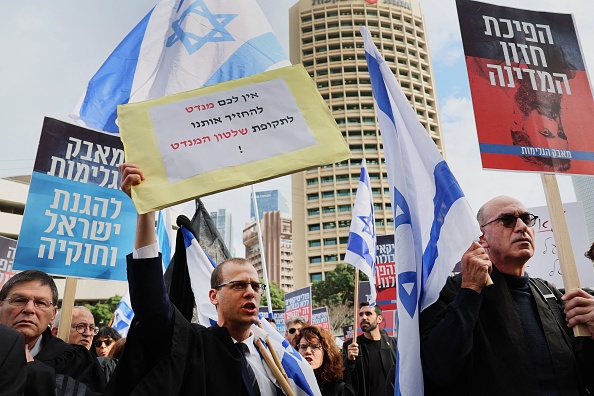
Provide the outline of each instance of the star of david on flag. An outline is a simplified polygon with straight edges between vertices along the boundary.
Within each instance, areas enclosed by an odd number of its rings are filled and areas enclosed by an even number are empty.
[[[255,74],[281,67],[291,65],[264,15],[255,0],[161,0],[139,23],[117,47],[89,82],[86,90],[69,116],[83,126],[107,132],[118,133],[117,116],[117,105],[153,99]]]
[[[435,302],[451,271],[474,240],[481,235],[478,224],[455,178],[427,132],[420,122],[392,72],[373,43],[368,28],[361,29],[385,154],[395,226],[395,255],[398,289],[397,304],[398,326],[397,361],[395,395],[423,395],[423,378],[420,354],[419,312]]]
[[[375,274],[376,272],[375,260],[376,256],[376,239],[374,211],[372,193],[369,176],[367,171],[365,158],[362,161],[360,178],[353,209],[353,214],[351,222],[345,261],[359,269],[369,277],[371,296],[370,306],[374,306],[376,299]]]

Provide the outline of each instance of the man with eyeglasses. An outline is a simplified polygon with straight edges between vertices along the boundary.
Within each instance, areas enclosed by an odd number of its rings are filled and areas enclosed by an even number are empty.
[[[6,282],[0,291],[0,323],[5,325],[23,334],[25,342],[25,348],[23,352],[27,359],[27,385],[26,394],[45,394],[48,388],[58,387],[62,390],[62,385],[81,383],[92,391],[98,392],[103,390],[106,384],[105,377],[97,361],[85,347],[66,343],[60,339],[52,335],[50,327],[56,316],[58,300],[58,291],[52,278],[44,272],[35,270],[28,270],[16,274]]]
[[[94,318],[90,310],[84,306],[73,306],[71,325],[69,332],[69,336],[68,343],[81,345],[90,350],[92,343],[93,337],[97,334],[99,329],[95,325]],[[57,314],[52,327],[52,335],[57,336],[61,317],[61,311],[57,313]]]
[[[570,329],[577,324],[586,324],[594,334],[594,298],[581,289],[573,289],[563,295],[552,285],[542,280],[529,277],[525,270],[527,261],[534,255],[534,227],[538,216],[530,214],[522,203],[511,197],[501,196],[488,201],[478,212],[477,217],[482,233],[478,242],[474,242],[461,258],[462,273],[448,279],[437,302],[423,311],[420,318],[421,352],[426,395],[586,395],[594,389],[594,343],[590,337],[574,337]],[[494,284],[485,286],[489,273]]]
[[[258,321],[258,312],[261,295],[266,286],[260,283],[257,271],[246,259],[234,258],[226,260],[216,266],[211,274],[209,295],[210,302],[217,308],[217,324],[207,328],[197,324],[191,324],[169,301],[163,278],[162,265],[155,230],[155,213],[138,214],[134,251],[128,258],[127,268],[131,302],[135,315],[128,334],[125,348],[114,376],[110,381],[104,395],[227,395],[274,396],[282,394],[282,390],[271,380],[256,348],[252,325]],[[138,184],[145,178],[137,165],[126,163],[120,166],[122,191],[130,195],[132,185]]]

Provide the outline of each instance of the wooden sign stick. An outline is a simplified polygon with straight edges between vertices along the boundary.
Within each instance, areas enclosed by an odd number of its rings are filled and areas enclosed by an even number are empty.
[[[58,337],[67,343],[69,338],[71,322],[72,322],[72,315],[74,304],[76,292],[77,282],[77,278],[67,277],[66,279],[65,288],[62,301],[61,313],[61,317],[59,326],[58,331]]]
[[[547,202],[548,209],[552,226],[553,234],[558,253],[558,256],[564,284],[566,291],[580,287],[580,283],[570,239],[568,229],[557,182],[556,176],[552,174],[541,174],[542,181]],[[574,336],[586,336],[590,338],[591,334],[586,325],[578,325],[573,328],[574,332]]]

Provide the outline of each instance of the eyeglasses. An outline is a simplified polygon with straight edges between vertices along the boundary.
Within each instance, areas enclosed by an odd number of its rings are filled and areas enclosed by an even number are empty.
[[[298,331],[300,330],[296,328],[290,328],[289,330],[288,328],[288,333],[292,335],[293,334],[297,332]]]
[[[49,308],[53,305],[53,302],[49,302],[45,300],[41,299],[35,299],[26,297],[16,296],[18,297],[7,298],[0,301],[7,301],[12,306],[21,308],[27,306],[28,302],[32,300],[35,308],[41,309],[45,309]]]
[[[97,327],[93,325],[89,325],[89,326],[83,323],[80,323],[72,326],[73,329],[74,327],[79,334],[84,334],[87,330],[88,329],[93,335],[97,335],[99,330],[98,327]]]
[[[92,343],[97,348],[103,347],[102,346],[104,343],[106,347],[108,347],[114,342],[113,339],[110,338],[103,340],[98,340]]]
[[[482,228],[488,225],[497,221],[501,221],[504,227],[509,228],[513,228],[516,226],[518,218],[522,220],[527,226],[532,227],[535,225],[538,216],[534,215],[530,213],[523,213],[518,216],[514,215],[515,214],[506,213],[493,220],[481,225]]]
[[[216,286],[216,289],[219,289],[225,286],[230,285],[233,290],[238,291],[245,291],[249,284],[255,292],[262,294],[266,289],[266,285],[258,282],[233,281],[230,281]]]
[[[299,344],[298,346],[300,351],[305,351],[309,348],[311,348],[312,352],[315,352],[321,350],[321,348],[322,348],[320,344]]]

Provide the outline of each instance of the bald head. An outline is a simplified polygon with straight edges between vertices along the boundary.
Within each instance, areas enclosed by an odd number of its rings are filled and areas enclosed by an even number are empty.
[[[498,196],[485,203],[478,211],[477,218],[481,227],[482,234],[480,241],[491,261],[502,273],[519,276],[523,275],[526,263],[534,253],[534,229],[523,221],[520,217],[528,213],[527,208],[518,200],[508,196]],[[505,217],[509,218],[513,221],[497,221]]]

